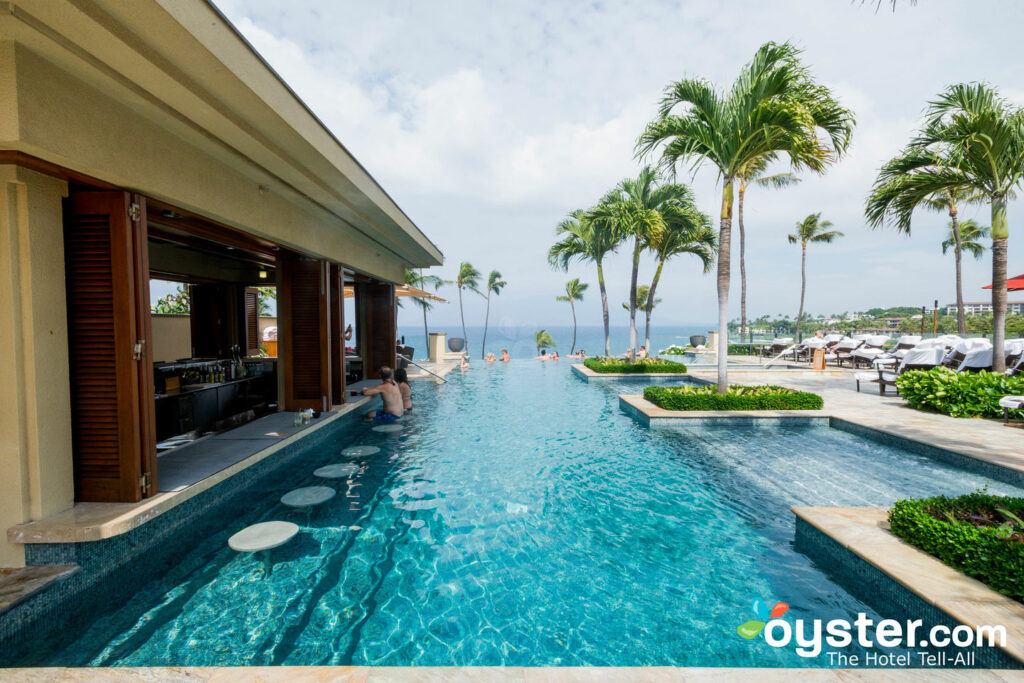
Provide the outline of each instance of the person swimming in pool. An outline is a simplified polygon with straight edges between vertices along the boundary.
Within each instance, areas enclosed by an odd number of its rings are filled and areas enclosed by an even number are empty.
[[[468,357],[464,355],[461,359],[460,366],[460,370],[465,370],[470,368],[470,365]]]
[[[394,379],[392,368],[383,365],[380,369],[381,384],[371,387],[364,387],[360,393],[367,396],[379,395],[382,400],[382,411],[375,410],[367,412],[366,417],[378,422],[389,422],[397,420],[404,414],[404,403],[401,391]]]
[[[551,360],[559,360],[560,358],[558,351],[556,350],[557,351],[553,351],[553,353],[551,357]]]
[[[407,371],[403,368],[399,368],[394,371],[394,378],[402,396],[403,404],[404,411],[409,411],[413,408],[411,386],[408,381]]]
[[[485,356],[484,360],[489,363],[496,362],[496,358],[492,351],[491,353],[489,353]]]
[[[540,349],[540,355],[536,356],[534,360],[547,361],[551,359],[547,354],[546,349]]]
[[[511,359],[510,355],[507,349],[502,349],[500,359],[500,361],[505,362],[509,362]]]

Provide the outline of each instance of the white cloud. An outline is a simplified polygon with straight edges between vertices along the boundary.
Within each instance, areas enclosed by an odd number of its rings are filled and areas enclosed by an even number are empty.
[[[1024,4],[1003,0],[986,11],[1002,15],[996,25],[975,20],[976,8],[950,0],[935,0],[880,13],[854,3],[798,0],[783,5],[750,1],[714,5],[694,0],[653,0],[644,4],[492,3],[319,2],[287,6],[267,1],[222,0],[222,8],[261,53],[447,254],[447,272],[464,259],[484,270],[501,269],[511,282],[497,315],[562,322],[565,313],[553,298],[566,276],[548,270],[544,258],[554,224],[569,210],[592,203],[611,185],[637,169],[632,145],[668,82],[684,76],[705,75],[724,87],[762,41],[792,38],[805,48],[805,59],[857,114],[858,125],[849,155],[824,177],[807,176],[798,188],[748,194],[747,212],[751,311],[794,308],[799,281],[798,256],[784,240],[796,220],[819,210],[847,234],[840,242],[812,255],[808,308],[813,311],[850,310],[885,304],[915,304],[952,297],[950,266],[937,247],[944,217],[924,215],[915,220],[914,238],[864,228],[863,202],[878,166],[904,144],[928,98],[957,80],[987,80],[1003,87],[1005,96],[1024,104],[1024,92],[1016,87],[1016,32],[1024,15]],[[714,277],[705,277],[683,259],[668,269],[661,288],[672,323],[715,319]],[[607,266],[612,307],[625,298],[628,259],[618,255]],[[712,172],[701,172],[693,183],[703,209],[716,216],[719,197]],[[987,284],[984,263],[969,263],[968,288]],[[1011,270],[1024,270],[1023,238],[1010,242]],[[597,321],[597,296],[582,304],[580,316]],[[1013,205],[1010,225],[1024,225],[1024,214]],[[458,316],[452,307],[437,314],[453,322]],[[594,282],[590,268],[573,271]],[[731,304],[738,310],[738,281]]]

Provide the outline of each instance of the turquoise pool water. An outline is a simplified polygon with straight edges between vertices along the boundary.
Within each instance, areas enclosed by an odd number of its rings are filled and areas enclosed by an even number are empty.
[[[34,655],[35,663],[128,666],[276,664],[809,666],[827,664],[736,636],[736,627],[751,618],[754,599],[787,601],[793,618],[852,618],[859,611],[877,614],[836,585],[793,548],[792,505],[885,504],[904,496],[964,492],[984,486],[1002,494],[1023,492],[973,473],[824,427],[710,427],[651,431],[620,412],[616,396],[631,383],[587,384],[573,377],[567,364],[521,361],[453,373],[447,385],[415,385],[416,407],[399,435],[377,434],[362,426],[342,439],[316,448],[272,490],[259,492],[248,516],[223,521],[223,531],[181,558],[177,568],[129,600],[90,617],[88,629],[54,651]],[[228,550],[226,537],[250,523],[273,519],[296,521],[303,529],[292,543],[275,551],[272,576],[264,580],[259,559]],[[331,462],[358,462],[364,466],[349,482],[333,480],[339,494],[309,518],[276,502],[290,488],[324,483],[311,472]],[[344,458],[339,451],[353,444],[377,445],[382,451],[367,458]]]

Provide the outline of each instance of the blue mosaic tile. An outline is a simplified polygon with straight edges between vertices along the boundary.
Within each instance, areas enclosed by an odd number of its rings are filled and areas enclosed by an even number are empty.
[[[352,411],[246,469],[206,490],[127,533],[99,541],[67,544],[27,544],[25,548],[27,565],[78,564],[81,570],[0,615],[0,666],[16,661],[33,644],[67,632],[88,627],[82,617],[106,606],[127,604],[140,587],[181,564],[181,558],[203,541],[220,548],[231,531],[224,528],[224,520],[243,516],[253,507],[252,500],[262,498],[261,493],[276,490],[280,483],[279,477],[294,463],[326,440],[338,438],[338,433],[359,423],[361,411]],[[194,557],[193,562],[203,562],[201,557]]]

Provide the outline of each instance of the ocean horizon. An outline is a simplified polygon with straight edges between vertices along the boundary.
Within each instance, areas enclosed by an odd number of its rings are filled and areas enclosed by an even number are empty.
[[[535,331],[545,329],[552,337],[560,354],[565,355],[572,351],[573,329],[571,325],[537,327],[521,325],[497,324],[488,329],[486,341],[486,351],[498,355],[503,348],[507,348],[514,359],[536,356]],[[716,326],[712,324],[672,325],[659,326],[654,324],[651,330],[651,351],[656,352],[673,344],[686,344],[691,335],[700,334],[705,335]],[[604,338],[603,327],[590,325],[577,327],[575,349],[585,349],[589,355],[602,355],[604,351]],[[398,328],[399,337],[405,337],[405,343],[415,348],[414,355],[418,359],[427,357],[423,326],[403,325]],[[611,326],[610,331],[611,350],[613,355],[624,353],[629,345],[629,326]],[[471,358],[482,358],[483,326],[466,326],[466,333],[469,343],[468,349]],[[462,336],[461,325],[431,325],[429,331],[447,333],[449,339]],[[638,326],[639,343],[644,344],[643,323]]]

